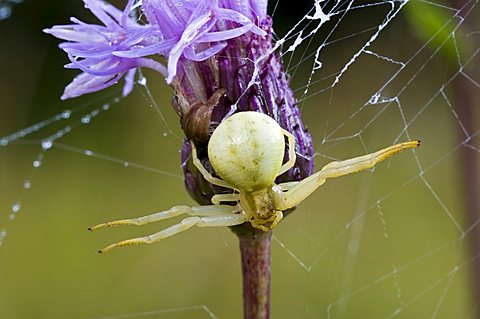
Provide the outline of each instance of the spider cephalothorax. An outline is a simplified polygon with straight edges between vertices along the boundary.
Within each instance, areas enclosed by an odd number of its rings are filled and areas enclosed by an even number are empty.
[[[213,133],[208,144],[208,157],[215,171],[222,179],[212,176],[203,166],[198,158],[194,144],[192,142],[192,155],[194,164],[210,183],[233,190],[231,194],[221,194],[212,196],[212,205],[192,207],[186,206],[179,206],[147,216],[104,223],[91,228],[91,230],[121,225],[142,225],[184,214],[191,215],[179,223],[149,236],[131,239],[110,245],[99,252],[105,252],[117,247],[147,243],[154,243],[188,229],[195,225],[200,227],[233,226],[248,222],[255,228],[265,231],[272,229],[282,220],[284,211],[294,207],[300,203],[328,179],[368,169],[399,151],[419,146],[419,141],[412,141],[398,144],[370,154],[343,161],[335,161],[326,165],[318,172],[301,181],[275,184],[274,179],[295,165],[295,138],[287,131],[281,128],[272,118],[258,112],[241,112],[231,116],[220,124]],[[283,164],[286,137],[288,141],[289,159]],[[238,203],[234,206],[221,204],[234,202]]]

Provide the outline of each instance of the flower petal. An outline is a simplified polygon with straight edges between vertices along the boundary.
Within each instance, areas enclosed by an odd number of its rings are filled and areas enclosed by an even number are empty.
[[[98,63],[92,65],[83,63],[79,61],[75,60],[75,58],[69,55],[69,58],[74,65],[81,70],[86,73],[99,76],[106,76],[119,73],[120,72],[125,72],[136,65],[133,61],[121,61],[118,59],[112,58],[106,59]]]
[[[116,84],[123,75],[122,73],[110,76],[96,76],[86,73],[82,73],[75,78],[69,85],[67,85],[61,98],[63,100],[71,98],[76,97],[89,93],[95,92]]]
[[[85,41],[94,42],[101,42],[105,39],[96,33],[90,32],[85,32],[80,30],[74,25],[58,25],[60,26],[55,26],[49,29],[44,29],[43,32],[50,34],[60,39],[69,41],[82,42],[87,42]]]
[[[241,24],[244,25],[252,23],[247,17],[240,13],[236,11],[227,9],[219,9],[217,13],[218,15],[218,19],[223,19],[233,21]],[[265,36],[266,32],[259,28],[254,24],[251,30],[251,32],[261,36]]]
[[[134,86],[134,80],[137,69],[132,69],[128,71],[126,76],[125,77],[125,84],[122,91],[122,96],[125,97],[129,95],[132,91]]]
[[[171,49],[168,59],[168,75],[166,81],[170,84],[174,77],[176,73],[177,67],[178,62],[185,48],[191,44],[197,39],[209,31],[214,25],[216,21],[214,11],[210,11],[195,20],[190,23],[186,28],[177,44]]]
[[[267,10],[268,0],[250,0],[250,4],[251,6],[252,12],[255,16],[254,17],[257,21],[261,21],[266,18],[267,14]]]
[[[87,8],[106,26],[111,29],[114,29],[120,32],[121,28],[117,21],[111,17],[120,13],[121,16],[121,11],[114,7],[115,6],[108,5],[98,0],[83,0],[86,8]]]
[[[252,24],[248,24],[241,27],[223,31],[210,32],[204,35],[197,40],[197,42],[217,42],[232,39],[240,36],[244,34],[249,31],[253,26],[253,22]]]
[[[176,41],[172,39],[147,46],[123,51],[115,51],[111,53],[117,57],[130,58],[137,58],[151,55],[156,54],[166,54],[174,45]]]
[[[195,61],[203,61],[213,56],[223,50],[227,45],[227,43],[221,43],[211,47],[199,52],[196,52],[194,47],[187,47],[185,51],[184,52],[185,57],[190,60]]]

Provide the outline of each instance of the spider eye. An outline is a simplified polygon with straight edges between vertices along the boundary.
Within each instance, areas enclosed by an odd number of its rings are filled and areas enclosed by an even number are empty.
[[[283,161],[285,146],[284,136],[280,127],[273,119],[264,114],[256,112],[241,112],[233,115],[219,125],[213,133],[209,142],[208,149],[209,158],[213,167],[223,180],[243,191],[251,192],[266,188],[272,184],[278,174]]]

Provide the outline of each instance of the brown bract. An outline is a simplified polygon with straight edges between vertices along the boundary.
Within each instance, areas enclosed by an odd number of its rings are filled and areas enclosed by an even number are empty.
[[[188,110],[181,118],[181,125],[187,139],[195,142],[196,143],[208,143],[210,136],[213,131],[214,127],[212,127],[212,113],[215,107],[219,105],[222,99],[224,99],[226,91],[225,89],[219,89],[209,98],[207,102],[198,102],[192,105]]]

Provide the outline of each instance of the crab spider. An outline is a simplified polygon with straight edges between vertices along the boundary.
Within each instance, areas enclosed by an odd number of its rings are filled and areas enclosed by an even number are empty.
[[[192,207],[186,206],[179,206],[147,216],[104,223],[91,227],[92,231],[100,228],[124,225],[143,225],[181,215],[189,215],[178,224],[151,235],[122,241],[106,247],[98,252],[107,252],[116,247],[140,244],[154,243],[195,226],[204,227],[233,226],[248,222],[255,228],[266,232],[272,229],[282,220],[284,211],[298,205],[329,178],[333,178],[368,169],[399,151],[420,146],[418,141],[410,141],[394,145],[370,154],[342,161],[335,161],[326,165],[318,172],[298,182],[275,184],[274,179],[295,165],[295,141],[293,135],[283,129],[269,116],[255,112],[241,112],[231,116],[219,125],[213,133],[208,145],[208,156],[214,170],[222,179],[214,177],[205,169],[197,156],[195,147],[192,141],[192,154],[193,162],[207,181],[216,185],[232,189],[232,194],[214,195],[211,200],[213,205]],[[282,165],[285,151],[285,137],[288,141],[289,160]],[[221,204],[236,202],[235,206]]]

